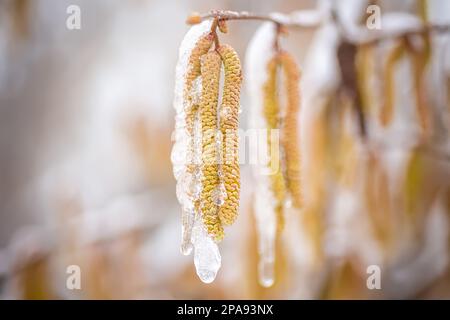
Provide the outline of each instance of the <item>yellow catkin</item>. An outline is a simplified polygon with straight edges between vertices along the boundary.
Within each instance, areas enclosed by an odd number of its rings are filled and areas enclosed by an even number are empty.
[[[214,38],[213,34],[209,33],[199,39],[193,49],[189,58],[187,73],[185,76],[184,98],[185,104],[185,115],[186,113],[185,121],[186,129],[190,137],[194,137],[194,125],[199,111],[198,100],[194,95],[193,90],[194,81],[201,75],[201,57],[208,52],[212,45]],[[192,156],[187,164],[186,171],[191,174],[194,174],[198,166],[193,162],[193,158]],[[193,139],[189,148],[191,153],[194,153]],[[195,205],[198,209],[199,204],[199,200],[195,200]]]
[[[374,95],[372,83],[374,71],[374,49],[373,45],[361,45],[358,49],[356,61],[357,74],[358,84],[358,88],[361,93],[361,102],[363,111],[367,114],[372,114],[374,107]]]
[[[432,51],[431,39],[429,33],[424,33],[420,35],[423,42],[423,48],[420,50],[414,50],[410,45],[408,46],[414,75],[413,83],[416,101],[416,106],[419,119],[419,123],[423,134],[426,138],[430,133],[431,121],[432,119],[429,113],[430,106],[427,103],[424,81],[425,78],[426,68],[431,57]],[[428,0],[417,0],[417,8],[418,14],[424,24],[429,23]]]
[[[285,198],[286,190],[283,174],[281,167],[281,156],[280,152],[272,152],[273,145],[279,142],[274,140],[272,133],[272,130],[280,129],[280,111],[277,93],[277,81],[278,57],[275,57],[270,60],[267,67],[268,77],[263,89],[264,93],[264,107],[263,111],[267,126],[267,139],[268,151],[270,155],[269,163],[269,167],[273,169],[277,168],[277,171],[271,174],[272,191],[274,195],[276,202],[275,210],[277,215],[277,220],[278,230],[282,230],[284,223],[284,215],[283,210]]]
[[[429,134],[430,124],[431,118],[429,114],[429,107],[430,107],[427,103],[424,80],[425,78],[426,69],[429,58],[430,53],[429,44],[426,43],[430,41],[424,38],[425,47],[423,51],[415,51],[411,47],[409,51],[413,72],[413,82],[414,90],[416,101],[417,111],[420,125],[422,132],[425,136]]]
[[[282,143],[285,156],[286,164],[285,172],[287,188],[291,195],[293,207],[301,208],[302,199],[300,173],[300,153],[298,132],[299,124],[300,97],[299,84],[300,72],[294,59],[288,52],[281,52],[279,55],[279,61],[285,76],[285,80],[287,104],[282,130]]]
[[[388,55],[384,71],[385,89],[385,101],[382,107],[380,115],[380,120],[382,125],[385,126],[389,125],[392,120],[393,116],[393,111],[395,100],[395,76],[396,66],[399,61],[404,55],[405,51],[405,47],[403,42],[401,42],[396,45]]]
[[[362,196],[365,204],[372,231],[375,238],[384,249],[389,250],[394,234],[392,216],[393,218],[392,205],[389,195],[389,180],[386,170],[375,154],[370,153],[367,158],[361,159],[361,164],[364,169],[364,174],[362,184]]]
[[[200,116],[202,136],[202,174],[201,209],[203,221],[208,233],[218,242],[223,238],[224,234],[222,225],[218,215],[218,205],[213,201],[215,191],[219,185],[219,165],[217,160],[218,154],[217,146],[215,137],[217,132],[217,109],[218,103],[221,60],[220,56],[217,52],[213,51],[202,56],[201,63],[202,91],[200,102]]]
[[[238,121],[240,105],[240,91],[242,79],[242,74],[240,60],[235,50],[230,45],[222,45],[217,49],[222,59],[224,68],[224,84],[220,114],[220,129],[222,136],[223,157],[222,160],[222,174],[226,195],[223,203],[219,211],[219,215],[221,222],[225,225],[231,225],[237,217],[239,207],[240,185],[240,172],[238,152],[238,131],[239,121]]]
[[[418,14],[422,21],[426,23],[428,20],[428,0],[418,0],[417,3],[417,8]]]
[[[200,76],[201,70],[201,57],[208,52],[212,45],[214,36],[210,33],[199,39],[193,49],[189,58],[188,65],[188,70],[185,79],[184,99],[187,107],[185,111],[186,113],[186,126],[187,130],[192,137],[195,119],[195,116],[198,110],[198,106],[195,102],[195,99],[192,94],[193,85],[195,80]]]

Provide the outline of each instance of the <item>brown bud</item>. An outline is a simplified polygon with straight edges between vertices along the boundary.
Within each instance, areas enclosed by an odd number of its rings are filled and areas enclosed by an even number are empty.
[[[223,33],[227,33],[228,31],[228,29],[227,24],[225,20],[219,20],[218,22],[218,26],[219,30]]]
[[[189,15],[186,21],[187,24],[192,25],[199,24],[201,21],[201,17],[199,13],[197,12],[193,12],[193,13]]]

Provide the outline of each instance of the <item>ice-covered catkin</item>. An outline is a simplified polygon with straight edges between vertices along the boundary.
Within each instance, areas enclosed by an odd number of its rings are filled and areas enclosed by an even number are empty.
[[[215,191],[218,187],[220,182],[219,175],[219,165],[217,159],[217,151],[216,137],[218,124],[217,121],[217,111],[219,92],[219,87],[221,64],[221,57],[217,52],[213,51],[203,56],[201,60],[202,93],[200,103],[200,113],[202,137],[202,172],[201,211],[204,224],[209,235],[213,237],[216,241],[220,241],[224,235],[223,228],[218,215],[218,205],[213,201]]]
[[[198,103],[200,96],[201,83],[200,78],[200,57],[210,49],[213,39],[210,21],[205,21],[192,27],[186,34],[180,46],[176,68],[174,106],[176,113],[173,137],[175,141],[171,154],[171,160],[173,164],[173,171],[177,184],[176,190],[177,198],[182,208],[182,239],[181,250],[183,254],[188,255],[192,249],[191,233],[195,214],[198,209],[198,201],[201,187],[199,179],[199,171],[198,160],[199,154],[196,140],[198,124]]]
[[[403,42],[397,43],[389,54],[387,58],[384,70],[385,100],[380,113],[380,120],[382,125],[386,127],[392,120],[394,111],[395,95],[395,73],[397,64],[404,55],[405,51],[405,47]]]
[[[184,98],[187,103],[186,114],[186,129],[191,138],[194,134],[194,125],[196,117],[198,110],[198,102],[193,92],[195,90],[194,86],[196,79],[200,76],[201,70],[201,57],[208,52],[213,42],[214,36],[210,33],[209,33],[198,40],[195,46],[192,51],[188,64],[188,70],[186,76],[186,83],[185,87]],[[195,165],[194,165],[192,160],[189,160],[187,171],[192,173],[195,169]]]
[[[199,103],[199,99],[198,80],[200,80],[200,71],[201,57],[209,51],[213,41],[213,35],[209,32],[198,40],[193,49],[189,58],[187,72],[185,78],[185,89],[183,95],[186,103],[185,108],[185,126],[188,137],[188,149],[186,168],[187,175],[193,177],[188,189],[188,193],[192,200],[195,211],[198,211],[200,202],[198,191],[197,192],[199,182],[197,177],[200,169],[196,159],[195,140],[197,139],[195,129],[195,122],[198,121]],[[193,222],[193,214],[187,215],[182,216],[183,224],[189,226],[183,234],[182,249],[183,252],[191,252],[187,248],[191,248],[191,230]]]
[[[426,66],[427,68],[430,53],[427,45],[426,44],[427,42],[424,38],[424,50],[416,50],[409,46],[409,52],[414,75],[413,80],[414,89],[416,101],[417,111],[419,119],[420,126],[423,134],[425,135],[429,134],[430,124],[431,116],[430,118],[429,110],[430,106],[427,104],[426,97],[425,87],[424,83],[424,79],[426,79]]]
[[[282,130],[282,143],[285,156],[286,165],[285,166],[286,186],[291,195],[293,207],[301,208],[302,199],[300,173],[300,153],[298,132],[299,120],[300,98],[299,84],[300,72],[294,59],[288,52],[281,52],[278,56],[280,64],[284,73],[286,90],[286,99],[287,105]]]
[[[208,52],[211,47],[214,38],[213,34],[209,33],[199,39],[193,49],[191,54],[189,58],[188,66],[188,70],[186,76],[186,87],[185,97],[189,100],[190,91],[192,87],[194,80],[200,75],[201,69],[201,57]]]
[[[239,121],[238,121],[240,105],[240,93],[242,78],[241,64],[238,56],[235,50],[229,45],[222,45],[217,49],[222,59],[224,68],[224,84],[220,114],[220,129],[222,136],[222,152],[223,156],[222,161],[222,177],[226,192],[226,196],[223,203],[220,207],[219,213],[220,221],[225,225],[231,225],[235,220],[238,214],[240,191],[240,172],[238,152],[238,131]]]
[[[275,208],[277,216],[277,226],[280,231],[284,225],[284,215],[283,211],[286,191],[285,188],[285,183],[281,166],[281,155],[278,147],[278,152],[274,152],[274,145],[280,143],[275,138],[276,135],[273,135],[273,130],[278,130],[280,127],[280,112],[279,103],[277,95],[277,83],[278,57],[276,56],[269,61],[267,68],[268,75],[267,80],[263,88],[264,94],[264,105],[263,112],[267,126],[267,149],[269,153],[269,166],[271,170],[271,176],[272,191],[277,202]]]

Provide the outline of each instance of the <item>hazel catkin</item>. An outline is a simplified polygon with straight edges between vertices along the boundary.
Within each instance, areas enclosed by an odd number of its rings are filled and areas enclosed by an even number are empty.
[[[186,165],[186,171],[192,175],[199,169],[197,163],[195,163],[195,148],[194,144],[195,136],[194,128],[196,119],[198,118],[199,106],[198,89],[196,86],[196,81],[200,80],[201,68],[201,57],[208,52],[213,42],[214,37],[210,32],[199,39],[195,45],[188,60],[188,68],[185,77],[184,97],[185,105],[185,124],[187,133],[190,138],[188,153],[188,162]],[[198,199],[194,199],[194,204],[197,210],[199,206],[199,200],[197,195],[194,195],[195,190],[190,190],[192,196]]]
[[[195,45],[189,58],[188,65],[188,70],[185,79],[184,99],[186,102],[185,108],[186,116],[186,128],[188,132],[191,137],[193,134],[193,128],[196,114],[198,110],[198,103],[193,93],[195,80],[200,76],[201,70],[201,57],[207,53],[211,47],[214,39],[213,35],[210,33],[199,39]]]
[[[405,47],[403,42],[401,42],[396,45],[388,55],[384,71],[385,85],[385,100],[381,110],[380,117],[380,121],[383,126],[389,125],[392,120],[394,111],[395,95],[395,68],[397,64],[404,55],[405,51]]]
[[[220,241],[224,235],[223,228],[218,214],[219,206],[213,201],[214,193],[219,186],[220,182],[218,173],[219,167],[217,155],[218,155],[216,139],[217,129],[217,111],[219,92],[219,85],[221,65],[221,57],[217,52],[213,51],[204,55],[201,60],[202,92],[200,102],[200,116],[202,136],[202,174],[201,209],[203,222],[207,231],[216,241]]]
[[[428,37],[424,39],[424,49],[413,49],[411,43],[408,47],[408,52],[411,60],[413,75],[413,82],[415,98],[416,102],[416,106],[419,122],[423,135],[426,136],[430,133],[431,123],[432,118],[429,113],[430,107],[427,100],[426,93],[426,87],[424,83],[424,79],[426,79],[426,73],[431,49],[430,48],[429,41]]]
[[[300,208],[302,200],[300,174],[300,144],[298,135],[300,100],[299,83],[300,73],[293,57],[288,52],[281,52],[279,55],[279,61],[285,76],[286,104],[285,115],[282,128],[282,143],[285,156],[285,172],[287,189],[291,195],[293,207]]]
[[[220,129],[222,137],[223,158],[222,161],[222,176],[226,194],[224,201],[219,210],[220,221],[225,225],[231,225],[235,220],[238,214],[240,190],[240,172],[238,152],[238,128],[239,124],[238,121],[240,105],[240,93],[242,78],[241,64],[238,56],[235,50],[229,45],[223,45],[218,48],[224,67],[224,84],[220,114]]]
[[[283,210],[286,192],[284,179],[281,164],[281,152],[274,152],[274,145],[279,142],[275,138],[272,131],[280,128],[280,109],[277,94],[277,81],[278,57],[276,56],[270,60],[267,67],[268,77],[263,89],[264,93],[264,106],[263,112],[267,126],[267,148],[269,155],[269,166],[271,169],[271,188],[276,201],[275,210],[277,217],[277,225],[279,230],[282,230],[284,223],[284,214]]]

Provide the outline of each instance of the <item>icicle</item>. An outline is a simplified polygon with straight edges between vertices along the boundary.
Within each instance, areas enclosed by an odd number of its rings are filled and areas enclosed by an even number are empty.
[[[201,214],[196,214],[195,221],[192,231],[192,241],[194,248],[194,263],[198,277],[205,283],[209,283],[213,282],[221,265],[221,258],[218,246],[208,234],[203,224]]]
[[[258,278],[261,285],[265,287],[270,287],[274,282],[275,247],[277,224],[276,225],[277,220],[275,212],[275,205],[276,201],[270,189],[270,183],[268,180],[265,182],[259,182],[256,192],[255,199],[255,212],[257,224],[259,261],[258,266]]]
[[[258,265],[259,282],[262,286],[267,288],[272,286],[274,283],[274,267],[275,259],[268,259],[264,256],[260,258]]]
[[[182,211],[182,239],[181,250],[184,255],[190,255],[193,249],[192,232],[194,225],[196,215],[201,215],[195,207],[190,210]],[[194,135],[192,143],[193,147],[191,158],[194,164],[199,165],[201,162],[201,141],[202,137],[200,120],[198,114],[194,124]],[[192,203],[200,198],[200,195],[202,190],[201,181],[201,170],[199,166],[197,166],[195,172],[191,175],[191,179],[188,191],[192,198]],[[199,96],[201,91],[201,81],[199,81],[195,86],[197,93],[193,96],[195,97]]]
[[[181,250],[182,254],[186,255],[190,255],[192,251],[193,247],[192,240],[191,242],[193,224],[194,224],[195,215],[195,211],[193,210],[182,210],[182,239]]]
[[[259,255],[258,274],[258,278],[261,285],[265,287],[270,287],[274,282],[275,246],[277,223],[274,203],[276,203],[270,187],[271,183],[270,176],[267,175],[268,152],[267,147],[262,141],[267,141],[267,139],[259,139],[258,147],[259,155],[264,155],[264,159],[258,159],[258,165],[253,167],[253,175],[256,181],[255,204],[255,215],[258,238],[258,251]],[[271,23],[265,23],[259,28],[248,47],[246,60],[248,68],[247,73],[251,103],[250,114],[250,128],[255,129],[265,129],[267,126],[263,114],[262,108],[263,104],[263,86],[267,79],[267,66],[269,61],[275,54],[273,45],[276,34],[275,26]]]

